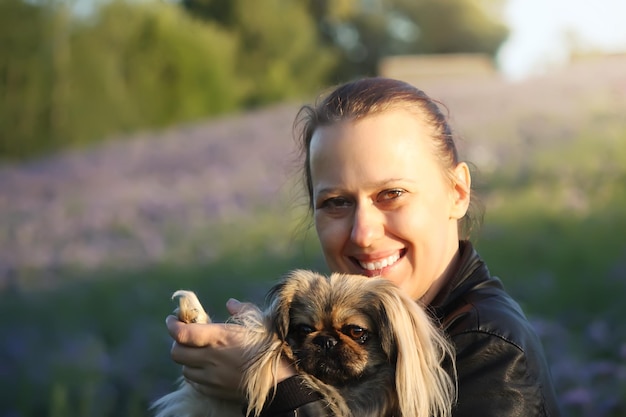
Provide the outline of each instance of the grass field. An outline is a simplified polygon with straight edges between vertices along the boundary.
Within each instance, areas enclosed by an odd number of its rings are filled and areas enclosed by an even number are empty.
[[[162,138],[151,148],[145,136],[127,145],[116,143],[107,148],[0,169],[0,258],[2,262],[0,300],[0,417],[148,416],[147,403],[171,389],[180,369],[169,358],[170,341],[163,320],[174,307],[169,295],[179,287],[196,290],[215,318],[226,318],[224,303],[230,297],[259,302],[271,282],[292,267],[325,270],[313,233],[301,222],[305,213],[284,177],[284,164],[272,174],[267,170],[291,154],[279,144],[257,149],[273,133],[262,133],[259,126],[286,136],[289,128],[277,123],[292,112],[282,108],[266,113],[239,116],[210,124],[211,134],[225,144],[225,131],[243,137],[259,129],[238,152],[258,157],[235,164],[227,148],[211,148],[221,156],[203,172],[201,158],[166,159],[154,150],[162,147],[164,156],[180,153],[182,148]],[[510,88],[495,96],[495,85],[483,86],[479,93],[459,85],[456,97],[448,86],[433,86],[433,91],[448,103],[466,143],[466,154],[477,164],[477,192],[486,208],[485,225],[475,238],[478,249],[490,267],[523,306],[544,342],[564,411],[571,416],[615,417],[626,415],[626,328],[624,324],[626,281],[626,85],[617,78],[595,76],[593,80],[609,83],[589,86],[579,67],[571,70],[587,89],[566,90],[556,79],[567,80],[566,75]],[[153,182],[138,183],[137,177],[154,181],[142,165],[157,173],[168,173],[168,186],[150,188]],[[123,153],[110,159],[134,161],[113,170],[105,163],[117,148]],[[201,133],[187,126],[189,148]],[[487,107],[471,106],[470,95]],[[500,115],[487,121],[485,111]],[[492,107],[499,103],[504,110],[499,113]],[[540,92],[550,98],[538,101]],[[142,152],[154,153],[142,160]]]

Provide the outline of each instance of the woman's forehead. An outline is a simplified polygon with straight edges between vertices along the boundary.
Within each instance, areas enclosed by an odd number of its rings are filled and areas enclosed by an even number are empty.
[[[417,117],[413,112],[398,108],[356,119],[349,119],[323,126],[318,127],[313,133],[310,144],[310,150],[311,156],[328,150],[336,151],[346,147],[355,151],[366,150],[364,151],[388,148],[402,148],[409,149],[418,148],[422,151],[431,146],[434,139],[432,129],[422,119]]]
[[[406,114],[385,113],[376,117],[327,126],[315,133],[311,143],[311,157],[310,164],[312,180],[317,190],[339,188],[345,185],[358,184],[358,188],[380,188],[382,184],[397,183],[401,181],[418,182],[423,178],[430,177],[441,168],[434,155],[429,131],[417,121]]]

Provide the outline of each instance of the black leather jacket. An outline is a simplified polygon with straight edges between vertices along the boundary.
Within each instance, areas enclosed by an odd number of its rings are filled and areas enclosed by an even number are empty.
[[[455,345],[458,386],[458,401],[453,413],[454,417],[522,416],[526,417],[537,416],[554,417],[560,414],[549,370],[540,341],[517,303],[505,292],[501,283],[497,278],[491,276],[487,267],[469,242],[461,241],[460,246],[460,256],[455,273],[429,306],[429,310],[442,324],[444,329]],[[318,417],[326,415],[319,397],[316,393],[304,392],[298,382],[298,378],[294,377],[279,383],[273,402],[262,412],[262,417]]]

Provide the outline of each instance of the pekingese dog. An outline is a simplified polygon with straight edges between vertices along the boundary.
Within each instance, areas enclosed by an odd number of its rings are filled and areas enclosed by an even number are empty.
[[[309,271],[297,270],[292,272],[271,289],[268,295],[268,308],[264,311],[250,307],[233,319],[244,326],[246,333],[246,363],[243,375],[242,389],[246,395],[247,403],[204,396],[183,380],[180,388],[155,402],[156,417],[171,417],[242,416],[245,409],[246,415],[258,416],[266,403],[270,401],[277,382],[274,373],[282,357],[290,361],[306,385],[321,394],[329,416],[348,417],[365,417],[397,416],[411,417],[450,416],[456,396],[454,373],[454,355],[452,347],[420,305],[406,296],[393,284],[381,278],[369,278],[354,275],[334,274],[328,277]],[[178,291],[173,295],[179,298],[178,318],[187,322],[208,322],[208,317],[192,291]]]

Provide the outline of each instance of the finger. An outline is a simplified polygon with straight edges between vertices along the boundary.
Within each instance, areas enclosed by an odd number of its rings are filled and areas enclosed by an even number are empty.
[[[202,369],[206,368],[208,366],[214,368],[215,364],[212,359],[210,348],[206,347],[190,347],[174,342],[171,349],[171,357],[173,361],[186,367]]]
[[[213,390],[205,385],[203,385],[194,381],[184,374],[188,372],[183,367],[183,375],[184,377],[186,382],[190,385],[197,391],[206,396],[213,397],[215,396]]]
[[[181,322],[177,317],[170,315],[166,317],[166,326],[171,337],[180,344],[199,347],[208,345],[215,337],[215,329],[211,329],[212,324],[188,323]]]
[[[192,367],[188,366],[183,366],[182,373],[185,379],[193,384],[199,391],[204,391],[199,387],[204,387],[208,389],[215,389],[215,381],[211,377],[213,376],[209,373],[207,373],[205,369]]]
[[[254,309],[258,310],[258,307],[251,303],[243,303],[233,298],[232,298],[227,301],[226,306],[228,310],[231,315],[237,315],[242,313],[246,310],[250,309]]]
[[[178,319],[178,317],[173,315],[168,315],[166,318],[166,324],[168,332],[173,339],[177,341],[182,342],[181,337],[185,335],[188,330],[186,330],[186,324]]]
[[[228,310],[231,315],[234,315],[239,313],[243,307],[243,303],[233,298],[231,298],[227,301],[226,306]]]
[[[240,388],[225,387],[221,381],[215,381],[214,378],[207,378],[207,373],[200,369],[194,368],[183,367],[183,375],[186,381],[193,386],[196,390],[205,395],[225,399],[234,399],[243,400],[243,393]]]
[[[175,341],[182,345],[193,347],[205,347],[210,346],[216,348],[241,344],[242,338],[244,331],[243,327],[235,324],[215,323],[206,324],[194,323],[185,323],[178,321],[174,316],[168,316],[166,323],[170,334]]]
[[[208,385],[194,381],[195,375],[195,370],[191,372],[192,376],[191,378],[185,375],[186,370],[183,370],[186,382],[190,384],[195,390],[206,396],[217,398],[226,399],[235,399],[243,401],[243,394],[240,390],[226,389],[222,387],[210,384]]]
[[[168,315],[166,318],[166,326],[168,330],[168,332],[173,339],[176,339],[180,330],[181,329],[182,329],[181,323],[182,324],[177,317],[177,316],[172,315]]]

